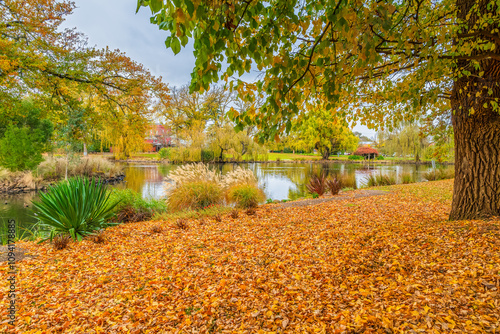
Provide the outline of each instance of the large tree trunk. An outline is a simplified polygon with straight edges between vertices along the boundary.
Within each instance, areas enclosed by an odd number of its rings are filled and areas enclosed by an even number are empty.
[[[452,208],[449,219],[475,219],[493,216],[500,216],[500,115],[498,110],[493,110],[491,102],[500,97],[500,61],[486,56],[486,52],[500,54],[500,44],[498,40],[500,36],[497,31],[492,37],[478,35],[474,38],[496,42],[496,49],[492,51],[475,51],[471,54],[479,59],[480,68],[475,68],[470,60],[459,60],[457,64],[459,70],[466,70],[471,72],[471,76],[463,76],[455,80],[452,94],[451,105],[454,113],[452,117],[455,143],[455,176]],[[470,0],[457,0],[458,18],[463,20],[468,19],[468,26],[473,27],[477,20],[477,15],[472,13],[471,9],[475,2]],[[480,0],[480,10],[483,14],[497,11],[497,7],[493,6],[488,9],[487,5],[490,1]],[[494,28],[490,26],[483,30],[488,33]],[[473,14],[467,18],[469,11]],[[470,34],[470,30],[462,33]]]

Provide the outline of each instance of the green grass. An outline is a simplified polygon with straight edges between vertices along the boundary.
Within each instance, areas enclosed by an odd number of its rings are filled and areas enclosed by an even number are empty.
[[[317,154],[303,154],[283,153],[269,153],[269,160],[272,161],[280,160],[283,161],[287,160],[292,161],[299,159],[310,160],[320,160],[321,156]]]

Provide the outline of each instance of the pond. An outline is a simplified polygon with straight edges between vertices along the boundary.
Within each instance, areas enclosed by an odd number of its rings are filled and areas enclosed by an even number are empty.
[[[295,199],[302,197],[306,194],[306,184],[312,174],[323,171],[327,174],[346,174],[354,177],[358,187],[363,186],[370,174],[379,173],[394,175],[399,180],[404,173],[412,173],[417,181],[422,181],[422,174],[432,169],[431,165],[420,165],[410,164],[394,165],[390,164],[384,165],[375,165],[351,163],[290,163],[283,162],[277,163],[218,164],[210,166],[219,170],[224,174],[239,166],[251,169],[257,177],[267,197],[274,200]],[[123,164],[126,179],[121,183],[113,186],[119,188],[129,188],[141,193],[143,197],[161,198],[166,196],[166,178],[171,170],[175,169],[178,165],[162,164],[131,164]],[[0,195],[0,222],[6,221],[6,219],[15,218],[21,228],[26,228],[32,225],[36,221],[31,215],[31,201],[38,197],[34,192],[18,195]]]

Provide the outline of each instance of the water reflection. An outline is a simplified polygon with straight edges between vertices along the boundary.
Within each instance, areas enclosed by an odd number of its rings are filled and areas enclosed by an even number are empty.
[[[245,164],[218,164],[210,165],[210,168],[219,170],[223,175],[233,170],[238,166],[251,169],[257,177],[268,198],[279,200],[286,199],[295,199],[303,196],[307,193],[305,186],[312,174],[323,172],[327,175],[339,175],[346,174],[355,178],[357,187],[362,187],[367,181],[368,176],[375,173],[394,175],[399,181],[404,173],[412,173],[417,181],[422,181],[422,174],[431,169],[431,166],[423,165],[380,165],[358,164],[327,163],[323,164],[315,163],[247,163]],[[164,179],[173,170],[179,166],[174,165],[157,164],[146,165],[142,164],[124,164],[125,174],[125,183],[116,186],[122,188],[130,188],[141,193],[145,197],[160,198],[166,196],[166,185]]]
[[[336,174],[354,176],[358,188],[365,184],[369,175],[374,173],[393,174],[399,181],[404,173],[412,173],[417,182],[422,181],[422,174],[433,168],[428,165],[415,165],[411,164],[397,165],[379,165],[357,164],[327,163],[323,164],[315,163],[269,163],[265,164],[255,163],[247,163],[238,165],[253,170],[259,181],[259,184],[264,190],[267,197],[276,200],[302,198],[306,193],[306,184],[313,173],[323,172],[328,175]],[[129,188],[141,193],[143,197],[161,198],[166,196],[168,185],[165,179],[171,171],[179,166],[164,164],[123,164],[125,173],[124,182],[113,186],[119,188]],[[11,217],[16,218],[24,225],[32,225],[35,221],[26,205],[31,206],[31,201],[37,197],[34,193],[18,195],[0,195],[0,217],[7,218]],[[224,174],[235,169],[238,164],[215,164],[210,166]]]

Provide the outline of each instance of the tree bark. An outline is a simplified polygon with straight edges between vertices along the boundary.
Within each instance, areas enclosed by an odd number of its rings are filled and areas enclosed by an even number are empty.
[[[470,60],[457,60],[457,67],[459,71],[470,71],[471,75],[457,78],[454,83],[451,100],[455,145],[455,175],[453,197],[450,219],[454,220],[465,219],[478,219],[493,216],[500,216],[500,115],[498,110],[494,110],[491,102],[500,97],[500,62],[489,57],[479,61],[479,68],[475,67]],[[469,27],[473,27],[478,18],[471,9],[476,2],[469,0],[457,0],[458,18],[467,21]],[[479,0],[481,15],[489,12],[496,13],[497,5],[487,7],[489,0]],[[499,55],[500,46],[497,42],[494,52]],[[486,51],[474,50],[472,55],[478,55]],[[490,26],[483,30],[488,32],[497,27]],[[488,40],[488,36],[479,36],[483,40]],[[495,43],[495,39],[490,40]],[[471,15],[467,16],[470,11]]]

